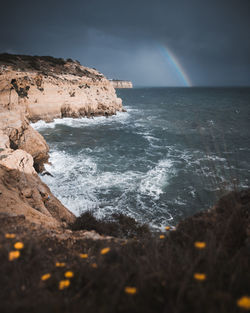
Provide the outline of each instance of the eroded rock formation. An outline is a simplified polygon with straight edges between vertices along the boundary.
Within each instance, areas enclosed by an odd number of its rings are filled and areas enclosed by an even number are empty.
[[[53,118],[105,115],[113,115],[118,111],[122,111],[122,100],[118,98],[112,85],[103,75],[96,70],[82,66],[78,61],[58,59],[51,57],[36,57],[16,55],[0,54],[0,105],[11,110],[17,106],[25,113],[27,118],[32,121],[36,121],[40,119],[47,121],[55,119]]]
[[[50,190],[41,180],[34,169],[32,156],[28,153],[22,150],[15,150],[7,149],[0,152],[0,213],[4,213],[8,215],[15,216],[23,215],[28,221],[47,227],[56,227],[73,222],[75,218],[73,214],[61,204],[59,200],[54,197]]]
[[[37,173],[42,171],[43,165],[48,159],[48,154],[49,148],[42,136],[30,126],[23,113],[18,110],[8,110],[1,106],[0,111],[0,213],[4,213],[8,215],[24,216],[28,221],[48,227],[56,227],[70,223],[75,219],[74,215],[65,208],[53,195],[50,190],[41,180]]]
[[[29,153],[33,157],[35,170],[40,173],[43,169],[43,164],[48,161],[48,154],[49,148],[44,139],[41,135],[30,126],[28,121],[24,113],[20,111],[17,107],[12,110],[9,110],[0,105],[0,149],[21,149]]]
[[[53,195],[50,190],[41,180],[37,173],[42,172],[48,159],[49,148],[42,136],[29,125],[29,121],[36,121],[42,119],[49,122],[55,118],[106,115],[116,114],[117,111],[122,111],[122,101],[118,98],[112,85],[103,75],[96,70],[81,66],[78,61],[58,59],[50,57],[35,57],[4,54],[0,54],[0,212],[9,215],[23,216],[31,222],[49,227],[56,227],[74,222],[75,216],[64,207]]]

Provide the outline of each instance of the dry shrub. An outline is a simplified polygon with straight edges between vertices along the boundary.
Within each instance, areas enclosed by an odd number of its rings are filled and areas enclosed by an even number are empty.
[[[194,313],[228,313],[241,312],[237,305],[237,300],[244,295],[249,295],[249,242],[250,190],[233,193],[221,199],[215,209],[197,214],[182,221],[178,226],[176,231],[171,231],[161,240],[158,235],[148,236],[147,232],[136,238],[120,240],[116,239],[96,241],[79,239],[70,238],[64,240],[45,232],[32,233],[29,229],[23,229],[20,222],[12,225],[1,223],[0,236],[0,275],[1,289],[0,294],[1,312],[73,312],[117,313],[138,312],[149,313],[153,312]],[[89,214],[85,214],[74,227],[78,229],[90,226],[117,233],[117,228],[132,224],[131,232],[135,231],[137,224],[123,217],[117,217],[118,222],[114,228],[107,223],[101,224]],[[19,236],[18,240],[25,243],[19,259],[12,262],[8,261],[8,253],[12,247],[11,240],[4,237],[5,232],[15,232]],[[74,272],[69,288],[62,291],[58,289],[58,284],[67,269]],[[137,292],[133,295],[126,294],[123,289],[127,286],[135,287]],[[194,247],[194,241],[203,241],[207,244],[203,250]],[[207,276],[204,281],[194,280],[194,273],[203,273]],[[41,282],[40,277],[46,273],[51,273],[51,278],[45,282]],[[66,262],[65,268],[55,268],[55,262]],[[100,251],[108,246],[111,250],[103,256]],[[80,253],[89,254],[86,259],[79,258]]]
[[[90,211],[87,211],[77,218],[75,222],[71,226],[71,230],[94,230],[99,233],[104,235],[108,235],[121,238],[127,238],[140,237],[150,235],[150,231],[148,225],[139,223],[134,219],[130,217],[123,214],[112,214],[111,218],[108,218],[101,220],[96,219]]]

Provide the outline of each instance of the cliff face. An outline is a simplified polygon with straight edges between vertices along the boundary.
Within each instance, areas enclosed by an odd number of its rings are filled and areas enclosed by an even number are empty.
[[[75,216],[64,207],[53,195],[50,190],[41,180],[37,173],[43,171],[44,165],[48,160],[49,147],[42,136],[29,125],[29,121],[36,121],[40,119],[51,122],[54,118],[105,115],[114,115],[118,111],[122,111],[122,101],[118,98],[112,85],[102,74],[95,70],[81,66],[79,62],[70,60],[57,59],[50,57],[35,57],[4,54],[0,54],[0,214],[23,216],[30,221],[48,227],[55,227],[74,222]]]
[[[122,100],[118,98],[112,85],[103,75],[96,70],[81,66],[79,62],[68,59],[67,61],[50,57],[37,57],[14,55],[2,54],[0,57],[0,105],[10,110],[18,108],[23,112],[29,120],[34,121],[41,119],[49,122],[55,118],[104,115],[113,115],[118,111],[122,111]]]
[[[0,150],[9,149],[21,149],[29,153],[33,157],[34,165],[35,169],[40,173],[43,169],[43,164],[48,161],[48,154],[49,148],[43,137],[36,131],[30,126],[28,121],[24,114],[18,110],[8,110],[0,106]]]
[[[47,227],[57,227],[63,224],[61,222],[69,223],[73,222],[75,218],[73,214],[66,209],[53,195],[50,190],[41,180],[37,173],[43,171],[43,165],[48,159],[48,154],[49,148],[42,136],[29,125],[28,121],[23,112],[17,109],[8,110],[2,106],[0,108],[0,213],[12,216],[22,216],[29,221]]]
[[[33,159],[31,155],[24,151],[18,149],[14,151],[10,149],[9,150],[5,150],[0,153],[0,213],[9,216],[21,216],[28,221],[46,227],[57,227],[71,223],[75,220],[74,216],[68,209],[64,207],[56,197],[54,197],[50,190],[41,180],[33,168]]]
[[[119,80],[110,80],[110,81],[114,88],[133,88],[133,85],[131,81]]]

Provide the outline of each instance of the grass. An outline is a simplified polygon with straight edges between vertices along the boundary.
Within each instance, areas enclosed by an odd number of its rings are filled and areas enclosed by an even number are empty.
[[[221,199],[214,210],[199,213],[182,221],[175,231],[165,231],[163,240],[156,234],[141,230],[141,226],[131,220],[121,216],[115,217],[113,221],[98,222],[88,213],[81,216],[72,227],[72,236],[65,240],[40,230],[33,234],[27,229],[22,228],[21,224],[2,224],[0,232],[0,275],[1,289],[0,294],[1,312],[144,312],[202,313],[215,312],[245,312],[238,304],[246,304],[250,295],[249,284],[250,279],[249,258],[250,190],[238,192],[234,192]],[[115,237],[111,240],[97,240],[75,239],[74,234],[78,229],[90,227],[90,225],[106,234],[110,230]],[[8,253],[13,250],[15,242],[23,242],[23,248],[20,252],[20,257],[12,261],[8,261]],[[6,233],[15,233],[15,238],[5,237]],[[63,266],[55,266],[56,262],[66,263]],[[40,278],[47,274],[51,274],[44,281]],[[84,259],[80,257],[80,253],[88,255]],[[127,233],[124,225],[130,229]],[[70,271],[74,275],[65,275]]]

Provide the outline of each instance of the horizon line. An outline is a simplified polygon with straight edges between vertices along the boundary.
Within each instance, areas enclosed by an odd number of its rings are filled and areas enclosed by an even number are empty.
[[[202,85],[184,86],[177,86],[159,85],[134,85],[133,83],[133,88],[183,88],[187,89],[196,88],[250,88],[250,84],[248,85]]]

